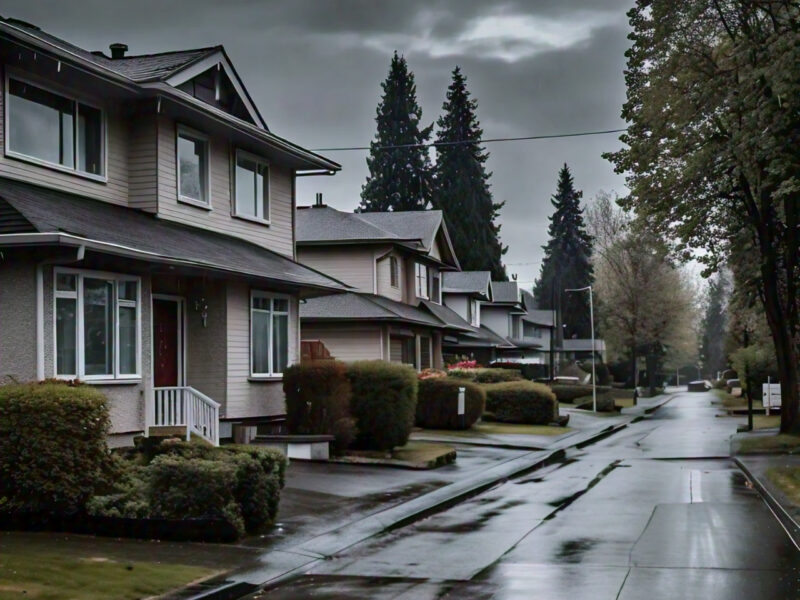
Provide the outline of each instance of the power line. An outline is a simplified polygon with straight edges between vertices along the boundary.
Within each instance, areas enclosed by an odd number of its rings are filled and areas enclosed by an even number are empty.
[[[436,142],[421,144],[409,144],[378,146],[374,148],[379,150],[409,148],[415,148],[447,146],[478,143],[483,144],[487,143],[549,139],[578,137],[611,134],[616,133],[621,133],[627,131],[626,129],[611,129],[613,130],[589,131],[572,133],[545,135],[539,135],[515,137],[493,138],[474,140],[462,140],[442,142]],[[312,151],[319,152],[350,151],[371,150],[371,146],[354,146],[352,147],[340,147],[320,148],[312,149]]]

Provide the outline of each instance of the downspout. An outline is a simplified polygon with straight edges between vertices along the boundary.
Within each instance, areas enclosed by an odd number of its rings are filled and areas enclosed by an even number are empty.
[[[45,377],[45,360],[44,337],[44,267],[57,264],[64,264],[63,259],[53,258],[49,258],[37,263],[36,272],[36,337],[37,359],[36,373],[37,381],[42,381]],[[77,250],[77,254],[75,260],[66,262],[66,264],[83,261],[85,254],[85,245],[80,245]]]

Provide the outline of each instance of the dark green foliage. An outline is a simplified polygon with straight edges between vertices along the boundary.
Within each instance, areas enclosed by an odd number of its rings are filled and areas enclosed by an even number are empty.
[[[100,392],[89,386],[69,386],[59,382],[0,385],[0,511],[15,514],[31,514],[54,517],[79,512],[95,492],[105,486],[114,469],[106,442],[109,420],[106,400]]]
[[[612,381],[611,373],[608,364],[598,361],[595,365],[595,371],[598,385],[610,385]],[[590,358],[586,360],[578,363],[579,367],[588,374],[591,374],[592,370],[592,363]]]
[[[413,427],[417,398],[417,377],[413,368],[405,365],[376,360],[355,362],[348,365],[348,376],[352,386],[351,413],[356,421],[358,432],[354,445],[359,448],[373,450],[390,450],[395,447],[405,445]]]
[[[334,450],[341,451],[348,447],[353,440],[356,432],[355,424],[350,415],[351,388],[345,363],[331,361],[296,364],[286,368],[283,375],[283,388],[286,396],[287,426],[291,434],[326,434],[335,436]]]
[[[469,429],[483,414],[485,403],[485,394],[479,386],[466,381],[461,381],[450,378],[430,378],[419,381],[416,411],[416,424],[420,427],[436,429]],[[457,413],[459,388],[465,387],[465,411],[462,418]]]
[[[478,143],[462,144],[447,143],[481,139],[483,131],[476,116],[477,101],[471,98],[466,86],[466,78],[457,66],[452,73],[452,82],[448,88],[442,114],[438,120],[436,175],[433,202],[434,208],[443,210],[448,230],[461,266],[463,270],[490,270],[494,281],[507,281],[507,274],[501,260],[507,249],[499,240],[500,225],[495,222],[504,203],[494,203],[489,185],[490,173],[486,172],[485,164],[489,155]]]
[[[359,212],[423,210],[429,208],[432,192],[432,171],[427,148],[413,145],[426,144],[429,140],[433,125],[420,129],[421,109],[417,103],[414,76],[408,69],[406,59],[394,52],[388,77],[381,85],[383,94],[376,113],[377,133],[370,145],[370,153],[366,160],[369,171],[366,183],[362,188]],[[407,146],[391,148],[386,146]]]
[[[285,475],[288,461],[285,455],[277,449],[250,445],[229,444],[221,446],[219,450],[226,452],[238,454],[245,454],[256,460],[260,465],[265,474],[273,476],[281,490],[285,485]]]
[[[206,460],[194,458],[187,459],[177,456],[163,455],[155,458],[149,466],[146,491],[146,498],[153,516],[170,519],[217,519],[226,521],[235,528],[240,535],[245,534],[245,525],[240,507],[235,498],[237,483],[237,463],[232,460]]]
[[[267,473],[255,457],[246,453],[237,452],[230,454],[227,460],[235,465],[235,485],[233,491],[234,498],[240,510],[246,531],[251,534],[263,532],[274,520],[277,515],[279,499],[279,487],[277,479],[272,473]]]
[[[491,363],[489,367],[495,369],[507,369],[520,372],[523,379],[530,380],[545,378],[548,376],[548,365],[544,364],[522,363],[497,361],[492,363]]]
[[[709,280],[704,316],[701,325],[702,335],[701,339],[700,358],[702,362],[703,372],[710,377],[716,377],[717,373],[725,368],[727,364],[725,353],[725,344],[727,324],[727,308],[729,292],[729,282],[725,271],[721,271]]]
[[[475,368],[473,369],[452,369],[447,372],[449,376],[455,378],[464,379],[478,383],[496,383],[512,381],[518,381],[523,379],[519,370],[499,368]]]
[[[592,285],[594,278],[591,260],[592,252],[592,241],[586,230],[583,217],[583,210],[580,204],[582,192],[574,189],[573,178],[566,163],[559,173],[557,191],[551,201],[556,211],[550,216],[549,241],[544,247],[545,254],[534,290],[537,308],[558,311],[560,322],[566,325],[563,332],[565,337],[590,338],[591,329],[588,292],[565,292],[564,289],[575,289]]]
[[[91,497],[86,505],[87,514],[94,516],[115,517],[121,518],[144,519],[150,517],[150,506],[147,500],[148,467],[124,462],[118,466],[118,475],[111,493]]]
[[[559,402],[565,402],[570,403],[581,397],[592,395],[592,386],[583,384],[554,384],[549,386],[552,391],[556,396]],[[611,387],[598,385],[595,392],[599,395],[611,391]]]
[[[502,422],[541,425],[557,422],[558,418],[558,403],[555,396],[546,385],[525,381],[492,384],[485,386],[486,398],[486,412],[492,414],[494,420]]]

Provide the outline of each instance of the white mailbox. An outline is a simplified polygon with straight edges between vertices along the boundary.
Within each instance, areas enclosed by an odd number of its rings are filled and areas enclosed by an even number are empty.
[[[762,385],[762,398],[763,406],[768,410],[772,408],[781,408],[781,388],[779,383],[766,383]]]

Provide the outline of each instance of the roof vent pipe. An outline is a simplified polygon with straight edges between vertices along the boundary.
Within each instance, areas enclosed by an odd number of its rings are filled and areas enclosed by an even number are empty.
[[[323,200],[323,194],[321,193],[316,193],[315,207],[324,207]]]
[[[111,59],[119,59],[124,58],[125,54],[128,50],[128,46],[123,43],[113,43],[109,46],[111,53]]]

